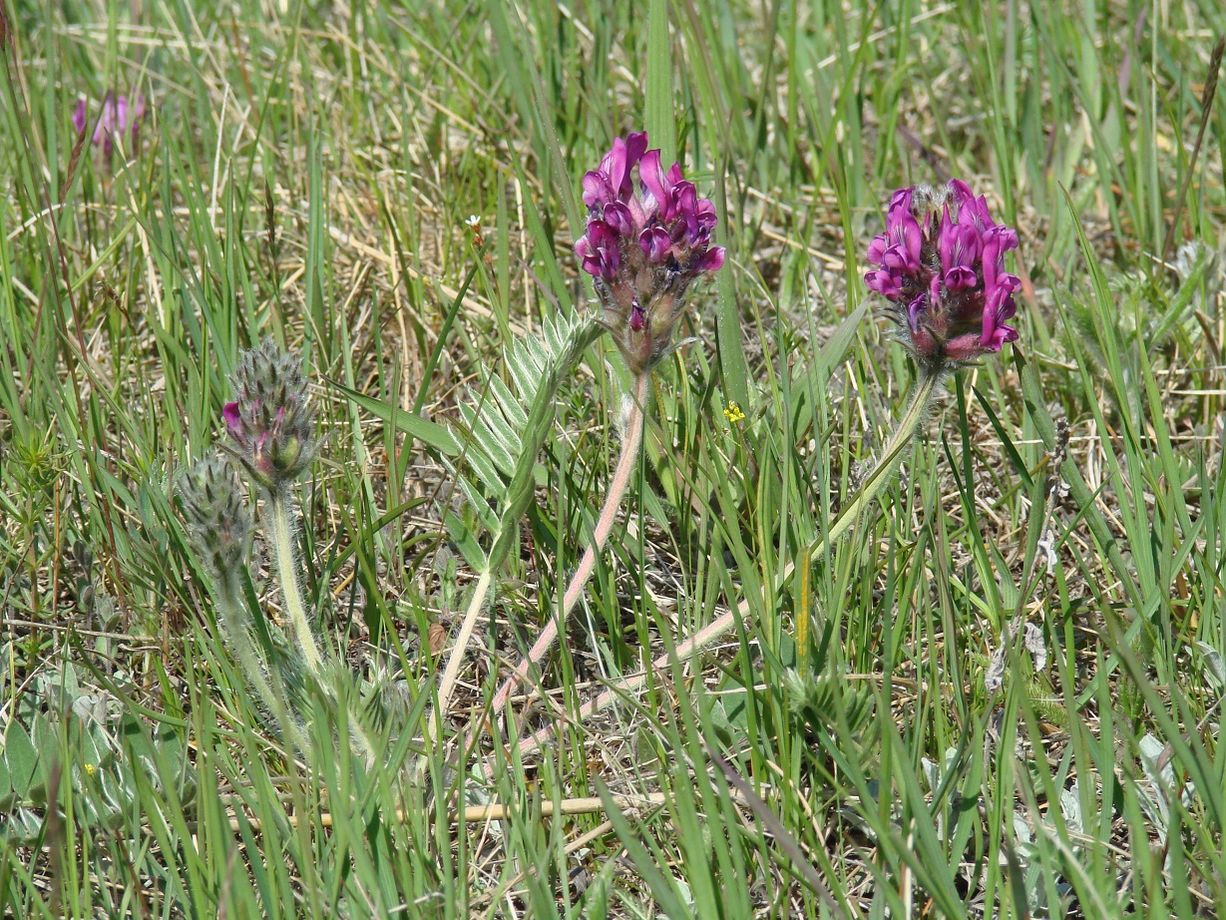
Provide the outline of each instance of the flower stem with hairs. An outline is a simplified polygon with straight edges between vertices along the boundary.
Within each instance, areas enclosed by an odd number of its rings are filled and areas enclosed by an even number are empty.
[[[816,537],[798,558],[813,559],[821,555],[848,531],[881,492],[927,413],[945,370],[932,366],[925,366],[915,384],[906,409],[882,449],[873,468],[855,494],[832,521],[828,530]],[[652,671],[665,671],[674,661],[684,663],[733,629],[738,621],[746,621],[751,615],[750,599],[742,600],[735,611],[730,610],[669,651],[657,657],[652,664]],[[581,706],[576,721],[581,722],[643,686],[648,681],[648,673],[644,672],[622,680]],[[530,735],[519,742],[520,756],[532,753],[554,737],[555,728],[549,727]],[[790,560],[780,573],[771,593],[776,593],[786,587],[795,573],[795,562]]]
[[[308,671],[318,678],[322,669],[323,661],[319,646],[308,617],[300,583],[300,567],[290,514],[290,496],[288,487],[280,487],[268,491],[265,511],[268,528],[268,536],[273,548],[285,611]]]
[[[281,349],[272,340],[267,340],[242,354],[234,375],[235,400],[223,406],[223,415],[232,443],[226,448],[266,497],[265,521],[274,553],[285,609],[307,672],[317,679],[322,675],[323,661],[317,639],[309,621],[301,587],[301,570],[295,543],[290,508],[292,484],[307,470],[317,451],[314,417],[308,401],[307,386],[297,358]]]
[[[1015,294],[1021,281],[1005,270],[1005,255],[1019,245],[1016,229],[994,222],[984,197],[975,195],[967,184],[956,179],[939,189],[917,186],[897,190],[891,198],[884,231],[868,245],[867,260],[876,267],[865,274],[866,285],[889,303],[900,341],[916,362],[919,374],[907,406],[868,476],[828,528],[797,556],[804,565],[829,549],[865,512],[880,493],[925,416],[941,380],[965,364],[999,351],[1004,344],[1018,339],[1018,331],[1005,323],[1016,314]],[[735,611],[729,611],[653,662],[654,669],[666,669],[673,661],[684,662],[750,616],[750,599],[743,599]],[[610,245],[594,246],[590,240],[582,254],[594,275],[615,277],[622,250]],[[579,709],[580,721],[646,683],[646,673],[621,681]],[[520,741],[520,755],[536,750],[553,732],[544,729]],[[590,184],[598,200],[608,199],[618,184],[585,180],[585,194]],[[787,584],[796,570],[795,558],[788,562],[769,591],[776,592]],[[596,243],[609,236],[606,227],[597,227]]]
[[[285,739],[299,751],[306,752],[310,750],[302,728],[286,698],[286,694],[276,692],[263,664],[255,652],[256,641],[246,620],[241,614],[241,593],[236,579],[231,575],[228,585],[220,586],[214,598],[216,615],[224,637],[265,708],[276,718]],[[280,681],[274,674],[272,680]]]
[[[528,653],[495,695],[492,705],[492,717],[496,718],[506,705],[512,693],[549,651],[561,628],[566,623],[594,570],[597,558],[605,546],[640,453],[645,406],[649,392],[650,373],[644,372],[636,377],[621,450],[592,538],[567,586],[558,616],[550,619]]]
[[[248,564],[253,523],[237,475],[223,457],[214,455],[197,463],[179,477],[177,490],[188,532],[201,560],[214,599],[218,625],[224,642],[235,656],[263,704],[282,726],[284,736],[305,751],[305,738],[289,704],[276,671],[265,667],[256,654],[250,615],[245,607],[239,574]]]

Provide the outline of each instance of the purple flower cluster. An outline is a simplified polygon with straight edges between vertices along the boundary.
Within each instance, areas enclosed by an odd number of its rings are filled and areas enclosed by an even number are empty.
[[[269,339],[242,355],[234,375],[236,400],[223,405],[223,417],[228,431],[236,446],[231,452],[242,464],[255,482],[271,492],[284,488],[305,471],[315,454],[314,417],[308,404],[306,383],[296,358],[282,350]]]
[[[574,247],[584,270],[593,276],[604,310],[603,322],[614,334],[631,370],[643,373],[669,351],[673,329],[681,314],[683,295],[693,280],[724,265],[725,249],[710,244],[717,217],[711,200],[699,197],[693,184],[683,178],[679,164],[674,163],[666,173],[661,166],[661,150],[648,148],[647,133],[641,132],[617,138],[597,169],[587,172],[582,180],[583,200],[590,210],[586,231]]]
[[[115,138],[127,136],[125,140],[129,150],[135,150],[138,145],[140,123],[145,113],[145,98],[139,94],[130,98],[108,92],[102,103],[102,111],[96,122],[91,142],[95,148],[100,148],[108,163],[113,155]],[[89,122],[88,103],[83,97],[78,102],[72,116],[73,125],[78,135],[85,135]]]
[[[1020,286],[1019,278],[1004,271],[1004,254],[1018,245],[1016,230],[993,222],[984,197],[976,197],[966,183],[953,179],[945,189],[935,190],[921,186],[896,190],[887,211],[886,231],[874,239],[867,250],[868,262],[880,267],[864,275],[867,286],[894,304],[902,338],[917,360],[938,364],[966,362],[1000,349],[1003,343],[1016,340],[1018,332],[1004,323],[1016,313],[1013,294]]]

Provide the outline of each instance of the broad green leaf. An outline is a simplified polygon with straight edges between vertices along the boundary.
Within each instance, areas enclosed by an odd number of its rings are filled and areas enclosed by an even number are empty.
[[[672,73],[673,61],[670,51],[669,0],[650,0],[648,11],[647,63],[645,113],[646,126],[652,146],[660,148],[665,167],[677,157],[675,138],[676,107],[673,98]]]
[[[14,723],[9,726],[5,740],[4,757],[12,790],[20,798],[28,797],[39,778],[39,753],[26,729],[19,723]]]

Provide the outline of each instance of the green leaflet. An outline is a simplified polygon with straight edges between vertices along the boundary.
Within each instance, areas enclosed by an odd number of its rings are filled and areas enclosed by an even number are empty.
[[[556,393],[562,380],[601,329],[587,318],[567,317],[544,320],[539,335],[518,339],[504,351],[502,365],[506,370],[506,380],[493,372],[487,372],[480,387],[472,390],[470,402],[460,410],[464,430],[455,432],[463,460],[454,465],[460,487],[471,504],[481,528],[489,534],[488,550],[481,552],[475,536],[466,525],[453,516],[447,521],[453,537],[472,566],[486,572],[501,564],[516,541],[516,525],[532,497],[535,484],[534,471],[536,457],[554,420]]]

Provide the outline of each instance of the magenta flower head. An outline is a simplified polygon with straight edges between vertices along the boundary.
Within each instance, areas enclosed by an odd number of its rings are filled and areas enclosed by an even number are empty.
[[[91,142],[94,147],[102,150],[108,164],[113,156],[115,139],[120,137],[131,152],[138,148],[140,124],[145,114],[146,109],[144,97],[138,94],[130,98],[108,92],[103,100],[101,113],[96,120]],[[90,122],[88,105],[86,99],[80,98],[72,114],[73,125],[78,135],[84,135]]]
[[[238,459],[255,483],[271,493],[285,489],[307,469],[315,454],[314,417],[307,400],[307,387],[297,359],[268,339],[258,347],[245,352],[241,357],[233,379],[237,399],[223,406],[223,417],[229,434],[235,443],[228,451]]]
[[[638,375],[647,371],[671,350],[672,333],[683,311],[685,294],[695,279],[724,265],[725,249],[710,244],[717,217],[711,200],[699,197],[694,185],[683,178],[679,164],[674,163],[666,173],[661,166],[661,150],[648,148],[647,133],[640,132],[617,138],[597,169],[588,172],[582,180],[583,200],[590,210],[586,231],[574,247],[583,269],[592,276],[603,307],[602,325],[611,331],[630,369]]]
[[[1004,343],[1017,340],[1017,331],[1005,324],[1016,312],[1013,294],[1020,286],[1019,278],[1004,271],[1004,254],[1018,246],[1016,230],[993,222],[984,197],[976,197],[965,182],[954,180],[938,191],[922,185],[895,191],[887,212],[885,232],[870,242],[866,259],[878,268],[865,273],[867,286],[891,302],[901,339],[917,361],[938,368],[962,363],[999,350]]]

